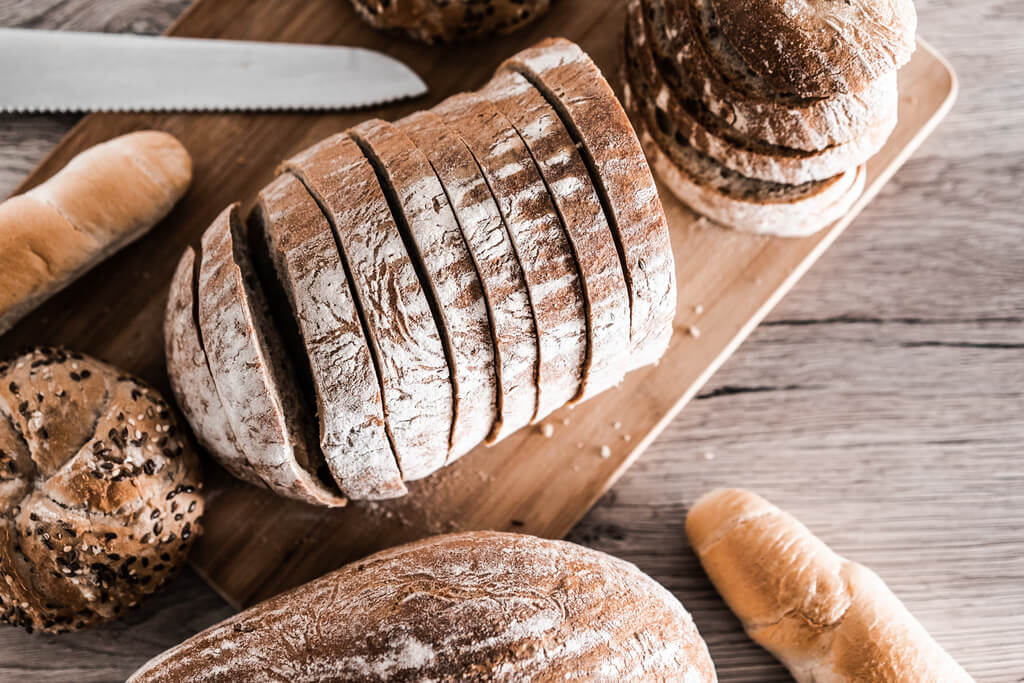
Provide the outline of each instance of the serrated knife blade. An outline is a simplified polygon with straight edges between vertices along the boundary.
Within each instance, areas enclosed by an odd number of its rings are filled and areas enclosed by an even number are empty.
[[[271,110],[298,109],[344,109],[373,106],[426,93],[427,86],[411,69],[391,57],[364,48],[238,41],[0,28],[0,110],[7,112]]]

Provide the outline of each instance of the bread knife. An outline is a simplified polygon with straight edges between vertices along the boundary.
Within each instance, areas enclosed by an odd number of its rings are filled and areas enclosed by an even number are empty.
[[[18,113],[100,111],[161,111],[320,110],[368,107],[423,94],[428,90],[425,84],[409,67],[386,55],[363,48],[238,41],[0,28],[0,111]]]

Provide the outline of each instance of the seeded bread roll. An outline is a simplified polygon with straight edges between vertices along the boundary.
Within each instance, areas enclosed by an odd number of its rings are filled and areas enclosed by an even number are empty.
[[[551,0],[352,0],[354,7],[363,19],[372,26],[379,29],[398,30],[415,39],[430,44],[485,38],[492,35],[510,33],[522,28],[547,12]]]
[[[839,556],[795,519],[755,494],[741,490],[715,490],[697,500],[686,517],[686,529],[689,540],[713,583],[742,622],[749,636],[780,659],[798,682],[871,683],[970,683],[974,680],[940,646],[873,571]]]
[[[299,683],[319,681],[533,681],[580,680],[617,682],[652,681],[711,683],[717,679],[706,646],[685,608],[670,593],[630,563],[569,543],[487,531],[438,536],[378,553],[236,615],[154,658],[129,678],[129,683],[283,680]]]
[[[0,203],[0,334],[5,332],[26,314],[104,259],[142,236],[166,215],[187,190],[192,178],[192,162],[188,153],[172,135],[156,131],[143,131],[119,137],[93,147],[78,155],[53,177],[23,194]]]
[[[912,0],[857,0],[842,2],[831,0],[709,0],[717,15],[724,35],[741,55],[746,64],[779,91],[805,97],[827,97],[842,93],[861,92],[873,81],[905,64],[915,48],[917,17]]]
[[[32,630],[63,633],[115,618],[163,585],[181,566],[195,537],[201,532],[202,488],[198,459],[164,400],[148,386],[108,365],[76,353],[42,347],[0,365],[0,578],[0,621]]]

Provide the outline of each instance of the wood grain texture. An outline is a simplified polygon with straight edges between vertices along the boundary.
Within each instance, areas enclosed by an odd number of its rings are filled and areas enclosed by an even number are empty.
[[[787,674],[743,635],[686,547],[681,522],[687,504],[711,485],[751,487],[798,516],[837,550],[876,569],[940,641],[981,681],[1020,681],[1024,665],[1024,533],[1020,521],[1024,500],[1022,388],[1024,335],[1024,256],[1019,247],[1024,113],[1016,105],[1024,78],[1023,12],[1005,0],[922,2],[920,30],[952,60],[962,78],[963,93],[953,114],[820,262],[596,508],[575,529],[569,538],[632,560],[668,586],[690,609],[711,646],[722,681],[784,681]],[[26,635],[12,628],[0,631],[0,680],[119,680],[149,657],[231,611],[189,572],[127,620],[89,633],[53,638]],[[158,321],[165,282],[176,260],[140,265],[128,254],[104,266],[104,273],[133,274],[143,293],[124,301],[96,273],[83,280],[79,289],[105,295],[152,321],[152,337],[118,326],[119,313],[71,323],[70,294],[36,314],[85,351],[114,342],[126,349],[158,342]],[[159,31],[185,3],[147,3],[136,0],[72,0],[64,2],[0,2],[0,25]],[[70,117],[2,117],[0,123],[0,192],[8,193],[74,120]],[[158,381],[163,370],[128,352],[116,360]],[[562,33],[587,28],[586,17],[571,16],[556,23]],[[494,63],[511,50],[515,38],[490,45]],[[337,128],[325,124],[305,135],[309,142]],[[701,326],[701,319],[681,310],[680,323]],[[218,174],[241,160],[226,159]],[[228,189],[243,197],[241,181]],[[275,117],[251,117],[252,126]]]

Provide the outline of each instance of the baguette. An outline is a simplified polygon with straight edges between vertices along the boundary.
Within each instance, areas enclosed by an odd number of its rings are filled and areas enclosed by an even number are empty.
[[[144,131],[125,135],[95,146],[78,155],[53,177],[24,194],[0,203],[0,334],[4,333],[26,314],[104,259],[141,236],[162,219],[185,193],[191,181],[192,163],[189,154],[172,135],[156,131]]]
[[[940,647],[878,576],[869,569],[839,556],[794,518],[753,493],[741,490],[714,490],[695,502],[686,519],[686,534],[710,578],[751,637],[782,661],[799,683],[846,682],[899,683],[905,681],[928,683],[967,683],[974,680]]]

